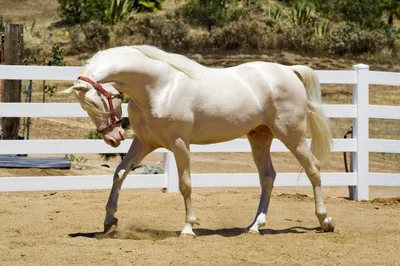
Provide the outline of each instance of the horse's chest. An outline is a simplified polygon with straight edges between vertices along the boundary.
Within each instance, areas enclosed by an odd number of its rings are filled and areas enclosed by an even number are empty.
[[[170,130],[170,124],[171,124],[168,120],[168,118],[156,116],[150,112],[150,108],[146,111],[141,109],[135,104],[130,102],[128,108],[129,119],[131,126],[135,133],[141,140],[161,146],[164,145],[165,139],[165,135],[168,135],[168,131]]]

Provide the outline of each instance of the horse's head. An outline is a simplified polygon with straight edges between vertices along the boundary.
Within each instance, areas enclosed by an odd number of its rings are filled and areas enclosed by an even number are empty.
[[[122,110],[121,106],[123,99],[123,95],[118,92],[110,83],[103,83],[101,84],[84,77],[79,77],[74,86],[67,89],[62,93],[71,94],[75,94],[83,109],[86,110],[89,116],[95,125],[99,134],[107,144],[113,147],[119,147],[121,140],[125,140],[125,133],[121,126],[122,118]]]

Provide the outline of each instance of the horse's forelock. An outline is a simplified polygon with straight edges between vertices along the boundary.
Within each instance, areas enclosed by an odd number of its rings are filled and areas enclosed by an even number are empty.
[[[77,97],[81,104],[83,108],[87,111],[89,115],[91,115],[96,118],[100,118],[100,117],[105,115],[110,113],[99,109],[94,103],[97,99],[95,99],[96,95],[97,94],[92,94],[92,95],[86,92],[77,92]]]

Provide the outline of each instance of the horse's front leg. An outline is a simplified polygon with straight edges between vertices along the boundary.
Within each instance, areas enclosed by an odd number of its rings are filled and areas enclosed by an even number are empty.
[[[147,144],[142,142],[135,136],[132,143],[126,156],[120,164],[118,165],[114,174],[113,183],[109,197],[106,207],[106,214],[104,222],[104,233],[108,234],[116,230],[118,220],[115,217],[115,213],[117,209],[118,202],[120,190],[123,182],[131,169],[139,164],[144,158],[147,155],[154,150],[151,146]]]
[[[180,138],[175,140],[171,147],[173,153],[175,157],[177,165],[179,177],[179,188],[184,200],[185,206],[186,215],[184,228],[181,232],[181,236],[187,236],[187,235],[195,237],[196,236],[193,230],[193,226],[196,222],[196,218],[193,211],[191,199],[191,190],[190,163],[190,158],[189,143],[187,143]]]

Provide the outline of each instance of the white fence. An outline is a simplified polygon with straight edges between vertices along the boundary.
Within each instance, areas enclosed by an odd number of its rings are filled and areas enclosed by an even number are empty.
[[[369,152],[400,153],[400,140],[369,139],[369,118],[400,119],[400,106],[391,106],[369,105],[369,84],[394,85],[400,85],[400,73],[394,73],[370,71],[368,65],[355,65],[352,71],[317,71],[321,84],[353,84],[353,105],[324,105],[325,113],[332,118],[353,118],[354,139],[334,139],[333,152],[353,152],[354,172],[348,173],[322,173],[322,186],[356,186],[356,200],[367,200],[369,196],[369,186],[400,186],[400,174],[369,173]],[[129,140],[125,141],[117,148],[108,147],[102,140],[0,140],[0,154],[39,154],[118,153],[127,152],[130,144]],[[46,177],[8,177],[0,178],[0,191],[70,190],[97,189],[110,189],[112,182],[112,176],[48,176]],[[0,103],[0,117],[87,117],[86,113],[79,104],[71,103]],[[0,66],[0,79],[35,80],[75,80],[80,70],[79,67],[7,66]],[[174,192],[178,191],[178,178],[173,154],[163,148],[154,151],[164,153],[164,174],[152,175],[129,175],[124,183],[123,188],[165,188],[169,191]],[[246,187],[259,186],[258,174],[192,174],[192,183],[194,187]],[[232,141],[209,145],[191,145],[191,152],[250,152],[250,146],[246,139],[237,139]],[[307,186],[311,185],[306,176],[295,173],[278,173],[275,186]],[[271,148],[271,152],[289,152],[279,140],[274,140]],[[124,105],[124,116],[128,116]]]

